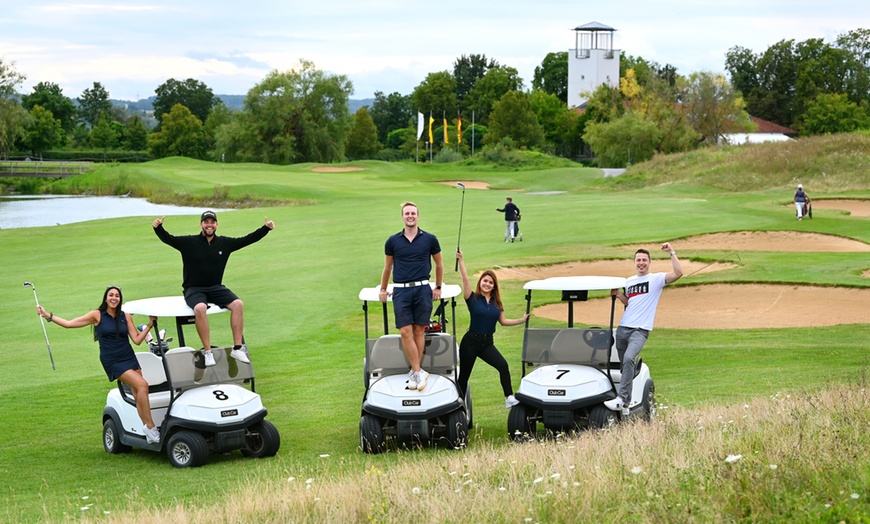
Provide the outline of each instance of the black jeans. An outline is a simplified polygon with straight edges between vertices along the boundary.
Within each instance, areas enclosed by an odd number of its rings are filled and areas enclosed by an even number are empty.
[[[501,386],[506,397],[513,394],[508,363],[494,345],[492,334],[483,334],[472,331],[468,331],[463,337],[460,344],[459,355],[460,363],[458,385],[461,392],[465,395],[472,370],[477,359],[479,358],[494,368],[499,372]]]

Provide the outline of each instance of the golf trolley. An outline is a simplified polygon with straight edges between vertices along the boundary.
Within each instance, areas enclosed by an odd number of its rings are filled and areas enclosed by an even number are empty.
[[[805,202],[803,203],[801,215],[807,217],[811,219],[813,218],[812,211],[812,207],[811,200],[807,197]],[[795,212],[795,216],[797,216],[797,209]]]
[[[630,407],[632,415],[641,413],[648,418],[654,415],[654,384],[647,366],[640,361],[634,377],[622,377],[614,340],[614,319],[616,296],[610,296],[611,307],[609,327],[574,328],[574,302],[587,300],[590,291],[609,291],[625,285],[625,278],[598,276],[572,276],[530,281],[523,286],[526,290],[527,312],[531,311],[532,291],[558,291],[568,306],[567,328],[531,328],[527,320],[524,336],[522,361],[523,377],[515,397],[520,403],[511,408],[508,420],[508,435],[515,441],[537,438],[539,421],[550,432],[570,432],[588,428],[601,428],[613,425],[621,419],[622,403],[617,394],[617,388],[620,380],[634,380]]]
[[[168,339],[163,339],[156,322],[152,330],[158,335],[149,352],[136,352],[143,376],[148,383],[152,417],[160,432],[160,443],[147,442],[130,388],[121,382],[109,392],[102,417],[104,449],[110,454],[127,453],[134,447],[157,451],[165,450],[171,464],[180,468],[201,466],[208,462],[209,452],[222,453],[238,450],[247,457],[261,458],[275,455],[280,447],[280,436],[274,425],[265,419],[267,412],[254,388],[255,380],[253,366],[230,357],[231,348],[211,348],[216,364],[206,368],[202,351],[184,346],[183,325],[194,323],[194,314],[181,297],[160,297],[127,302],[121,307],[127,313],[164,317],[175,317],[178,339],[182,347],[168,349]],[[207,314],[228,311],[210,303]]]
[[[359,294],[365,317],[366,352],[363,365],[365,391],[362,404],[360,423],[360,447],[365,453],[377,454],[393,447],[408,448],[444,441],[451,448],[465,447],[471,411],[470,392],[463,398],[457,385],[458,373],[458,350],[454,326],[452,334],[447,332],[446,305],[450,299],[451,315],[455,319],[455,297],[461,294],[461,286],[444,284],[442,288],[442,296],[436,314],[425,334],[425,344],[421,366],[430,374],[426,386],[422,391],[406,389],[410,365],[403,351],[400,334],[389,334],[388,304],[379,302],[379,287],[363,288]],[[382,305],[383,335],[371,337],[369,327],[369,302]],[[387,289],[392,292],[392,284]]]

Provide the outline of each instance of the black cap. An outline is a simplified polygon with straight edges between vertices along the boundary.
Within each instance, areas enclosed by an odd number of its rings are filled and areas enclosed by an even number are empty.
[[[208,210],[208,211],[203,212],[201,216],[201,222],[205,221],[207,219],[214,219],[216,222],[217,220],[216,214],[212,211]]]

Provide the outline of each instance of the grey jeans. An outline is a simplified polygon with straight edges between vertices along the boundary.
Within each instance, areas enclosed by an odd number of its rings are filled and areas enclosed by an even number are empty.
[[[618,392],[620,397],[627,406],[630,403],[632,394],[632,384],[635,372],[638,357],[648,338],[649,331],[641,328],[633,328],[622,326],[618,326],[616,334],[616,348],[622,365],[621,372],[621,379]]]

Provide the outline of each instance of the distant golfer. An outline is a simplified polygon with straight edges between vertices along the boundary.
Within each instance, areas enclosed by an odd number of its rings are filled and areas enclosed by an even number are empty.
[[[667,242],[661,245],[662,250],[670,253],[672,272],[649,274],[650,254],[646,249],[637,249],[634,259],[637,275],[627,278],[624,293],[620,288],[611,291],[626,307],[616,333],[616,348],[622,363],[620,384],[618,393],[623,403],[622,416],[630,415],[629,406],[632,394],[632,380],[635,374],[636,362],[653,326],[657,307],[663,288],[681,278],[683,274],[681,264],[671,244]]]
[[[388,297],[387,285],[392,272],[394,282],[392,294],[396,326],[400,333],[403,350],[411,367],[407,389],[423,391],[427,385],[428,373],[421,366],[425,342],[425,329],[429,324],[433,300],[440,300],[443,277],[443,266],[440,244],[435,236],[418,228],[419,215],[417,206],[412,202],[407,202],[402,205],[403,230],[389,237],[385,244],[385,263],[380,283],[379,300],[385,303]],[[435,264],[435,289],[431,288],[429,282],[433,260]]]
[[[801,222],[808,200],[809,202],[809,198],[804,190],[802,184],[798,184],[797,189],[794,195],[794,201],[796,209],[797,215],[797,220]]]
[[[496,208],[497,211],[504,213],[505,217],[506,225],[505,242],[514,242],[516,235],[516,227],[520,211],[518,207],[513,203],[511,197],[507,197],[504,208]]]
[[[230,355],[242,362],[249,363],[247,348],[243,343],[243,302],[230,290],[221,283],[230,254],[262,239],[275,227],[274,222],[266,218],[263,226],[244,237],[236,238],[215,235],[218,225],[216,214],[212,211],[204,211],[201,216],[201,234],[174,237],[163,228],[165,216],[155,220],[152,225],[156,234],[161,241],[181,252],[183,264],[183,280],[182,284],[185,303],[194,310],[196,330],[203,344],[205,366],[215,366],[215,361],[211,351],[210,332],[206,311],[208,301],[231,311],[230,322],[234,345]]]

